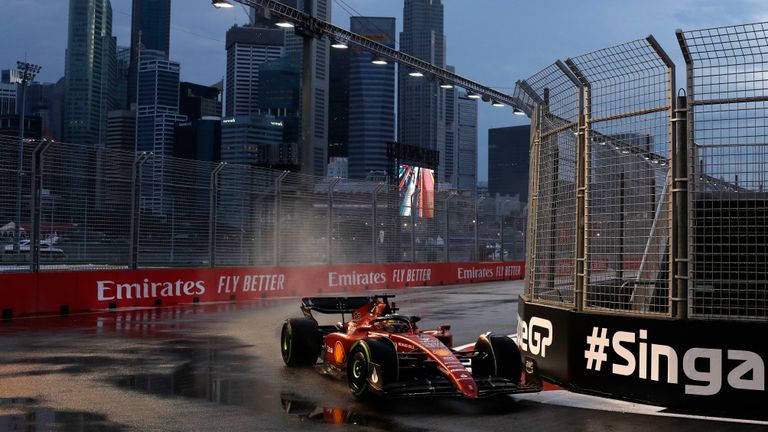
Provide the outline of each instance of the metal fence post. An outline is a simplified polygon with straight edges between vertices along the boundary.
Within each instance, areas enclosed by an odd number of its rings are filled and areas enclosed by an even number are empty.
[[[339,178],[334,178],[329,185],[328,198],[328,211],[327,218],[328,216],[327,227],[327,260],[328,264],[333,264],[333,219],[334,215],[333,210],[334,190],[336,186],[340,180]]]
[[[220,173],[227,164],[221,161],[211,173],[211,187],[209,213],[209,266],[213,269],[216,265],[216,252],[218,203],[219,199],[219,185]]]
[[[688,146],[688,131],[687,118],[688,114],[687,95],[677,97],[677,106],[674,112],[674,124],[676,138],[673,142],[673,155],[672,159],[673,181],[672,197],[673,201],[673,263],[673,279],[672,312],[673,316],[679,319],[684,319],[688,316],[687,299],[687,292],[689,276],[688,231]]]
[[[445,205],[445,237],[444,242],[445,252],[445,261],[450,263],[450,244],[449,240],[450,236],[450,201],[453,199],[454,195],[450,195],[446,198]]]
[[[506,261],[504,259],[504,222],[505,218],[503,214],[503,210],[502,208],[500,219],[500,236],[499,234],[500,240],[500,261],[502,262]]]
[[[145,152],[138,155],[133,164],[132,181],[131,204],[131,222],[130,247],[129,268],[135,271],[138,267],[140,220],[141,177],[141,171],[142,167],[154,154]]]
[[[275,182],[275,193],[274,210],[275,224],[273,238],[273,255],[274,253],[273,261],[275,266],[280,266],[280,240],[281,218],[281,204],[282,206],[281,190],[282,182],[289,172],[284,170],[278,177]]]
[[[474,252],[473,256],[475,261],[480,261],[479,231],[479,202],[482,198],[478,197],[474,197],[474,218],[473,222],[474,226]]]
[[[382,183],[377,185],[373,193],[372,200],[372,263],[377,263],[377,245],[378,215],[378,195],[382,188],[386,187],[387,185]]]
[[[411,255],[412,253],[411,261],[416,263],[416,225],[415,227],[416,214],[414,201],[415,199],[415,194],[412,194],[410,200],[411,227],[412,234],[411,237]]]
[[[578,94],[578,105],[576,163],[576,215],[575,238],[575,278],[574,303],[576,310],[582,310],[584,306],[587,283],[587,272],[588,266],[586,233],[587,205],[587,173],[588,153],[587,149],[589,134],[590,90],[589,82],[573,60],[568,59],[565,64],[558,61],[557,65],[576,87]]]
[[[695,206],[692,200],[695,196],[697,185],[696,178],[705,172],[703,166],[697,166],[704,159],[699,157],[696,143],[694,142],[695,120],[693,107],[695,102],[695,69],[693,60],[687,40],[682,30],[677,30],[676,34],[686,66],[686,96],[677,98],[677,111],[675,118],[675,131],[677,147],[674,152],[672,162],[678,165],[673,173],[674,190],[682,189],[678,192],[678,200],[673,207],[673,215],[677,220],[679,230],[674,238],[678,239],[677,248],[673,248],[677,255],[674,260],[678,265],[677,274],[674,275],[677,289],[673,296],[673,308],[677,302],[677,311],[673,310],[673,316],[683,320],[694,313],[692,302],[692,265],[696,258],[694,249],[695,242],[689,235],[693,229],[694,215],[688,212]],[[734,177],[738,183],[738,174]]]
[[[529,165],[532,178],[529,182],[529,194],[530,198],[526,222],[525,241],[525,247],[524,251],[526,264],[525,269],[525,292],[528,297],[528,300],[533,299],[535,289],[536,275],[536,268],[538,261],[537,245],[536,243],[538,231],[537,227],[538,217],[538,203],[540,170],[539,163],[540,141],[540,122],[539,118],[540,110],[540,104],[537,103],[532,111],[531,118],[531,130],[529,144]]]
[[[31,272],[38,272],[40,268],[40,229],[41,223],[40,219],[41,215],[42,183],[42,157],[44,153],[50,146],[53,142],[43,139],[35,148],[32,154],[31,203],[30,207],[31,233],[30,245],[31,259]]]

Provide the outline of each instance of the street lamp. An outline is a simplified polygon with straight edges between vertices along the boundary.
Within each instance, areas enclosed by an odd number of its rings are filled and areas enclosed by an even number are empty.
[[[388,63],[384,58],[379,56],[375,56],[371,62],[372,64],[379,65],[387,65]]]
[[[289,21],[283,19],[283,20],[277,22],[275,25],[282,28],[294,28],[295,26],[295,24]]]
[[[414,77],[423,77],[424,75],[423,73],[417,70],[411,70],[413,71],[409,72],[409,76]]]
[[[335,39],[335,38],[331,40],[331,44],[330,46],[335,49],[348,49],[349,47],[347,43],[342,41],[343,40]]]
[[[443,82],[440,83],[439,87],[443,89],[452,89],[455,87],[451,84],[443,81]]]
[[[492,102],[492,106],[497,107],[505,107],[505,105],[499,101],[493,100]]]
[[[520,116],[524,116],[526,114],[522,110],[518,108],[514,108],[513,114],[516,115]]]
[[[212,0],[211,2],[213,7],[218,8],[233,8],[234,6],[227,0]]]
[[[468,91],[467,94],[467,98],[475,100],[481,99],[481,95],[475,93],[470,91]]]
[[[21,208],[22,178],[24,149],[25,129],[26,93],[26,85],[35,78],[41,69],[41,66],[33,64],[27,62],[17,61],[17,67],[19,74],[19,83],[21,87],[21,105],[20,112],[18,161],[17,180],[16,207],[16,221],[14,231],[14,253],[20,254],[20,239]],[[30,244],[30,252],[33,250]]]

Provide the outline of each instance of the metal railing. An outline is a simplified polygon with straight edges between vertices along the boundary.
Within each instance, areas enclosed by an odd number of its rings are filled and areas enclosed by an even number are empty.
[[[689,200],[688,205],[690,224],[688,248],[690,256],[688,287],[689,315],[699,318],[736,318],[754,320],[768,320],[768,193],[766,189],[768,177],[768,88],[768,22],[683,32],[678,31],[678,37],[688,69],[687,79]]]
[[[768,124],[765,120],[768,108],[768,24],[754,24],[676,33],[687,65],[687,97],[675,97],[675,66],[652,36],[557,62],[518,84],[514,94],[533,121],[529,247],[526,296],[532,301],[604,313],[716,319],[768,320],[768,193],[765,189],[768,172]]]
[[[380,183],[320,178],[250,166],[211,163],[111,150],[103,147],[28,140],[24,145],[24,166],[18,169],[19,139],[0,136],[0,217],[1,271],[26,271],[192,267],[215,267],[366,263],[525,260],[525,214],[519,204],[509,198],[474,197],[458,191],[436,191],[431,217],[420,217],[416,211],[401,217],[403,198],[398,186]],[[18,197],[20,205],[20,241],[14,241]],[[18,180],[22,182],[22,197],[15,193]]]

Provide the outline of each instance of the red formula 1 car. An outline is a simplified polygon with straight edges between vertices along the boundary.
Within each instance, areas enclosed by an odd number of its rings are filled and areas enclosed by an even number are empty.
[[[417,327],[420,317],[397,314],[398,310],[390,295],[365,297],[314,297],[302,299],[301,308],[305,318],[289,319],[283,324],[281,335],[281,353],[285,364],[290,367],[306,367],[315,366],[324,373],[341,377],[346,376],[350,390],[358,399],[374,396],[398,397],[433,396],[455,396],[474,398],[504,394],[536,392],[541,390],[541,382],[538,378],[534,361],[526,358],[525,368],[515,342],[511,338],[487,333],[480,336],[473,349],[455,350],[449,325],[442,325],[436,330],[421,330]],[[319,325],[312,312],[327,314],[337,313],[342,315],[342,321],[334,325]],[[351,314],[351,320],[345,321],[346,314]]]

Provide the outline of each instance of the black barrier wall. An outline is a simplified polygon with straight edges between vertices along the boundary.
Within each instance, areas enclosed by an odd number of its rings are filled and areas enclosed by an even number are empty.
[[[675,321],[628,316],[606,315],[571,311],[523,302],[520,306],[518,326],[518,342],[526,353],[535,355],[541,373],[556,383],[580,391],[617,398],[640,401],[656,405],[682,407],[693,410],[706,410],[710,416],[725,411],[756,412],[768,406],[768,396],[765,391],[765,365],[763,359],[768,358],[768,348],[763,337],[768,331],[768,323],[735,322],[725,325],[716,321],[692,320]]]

